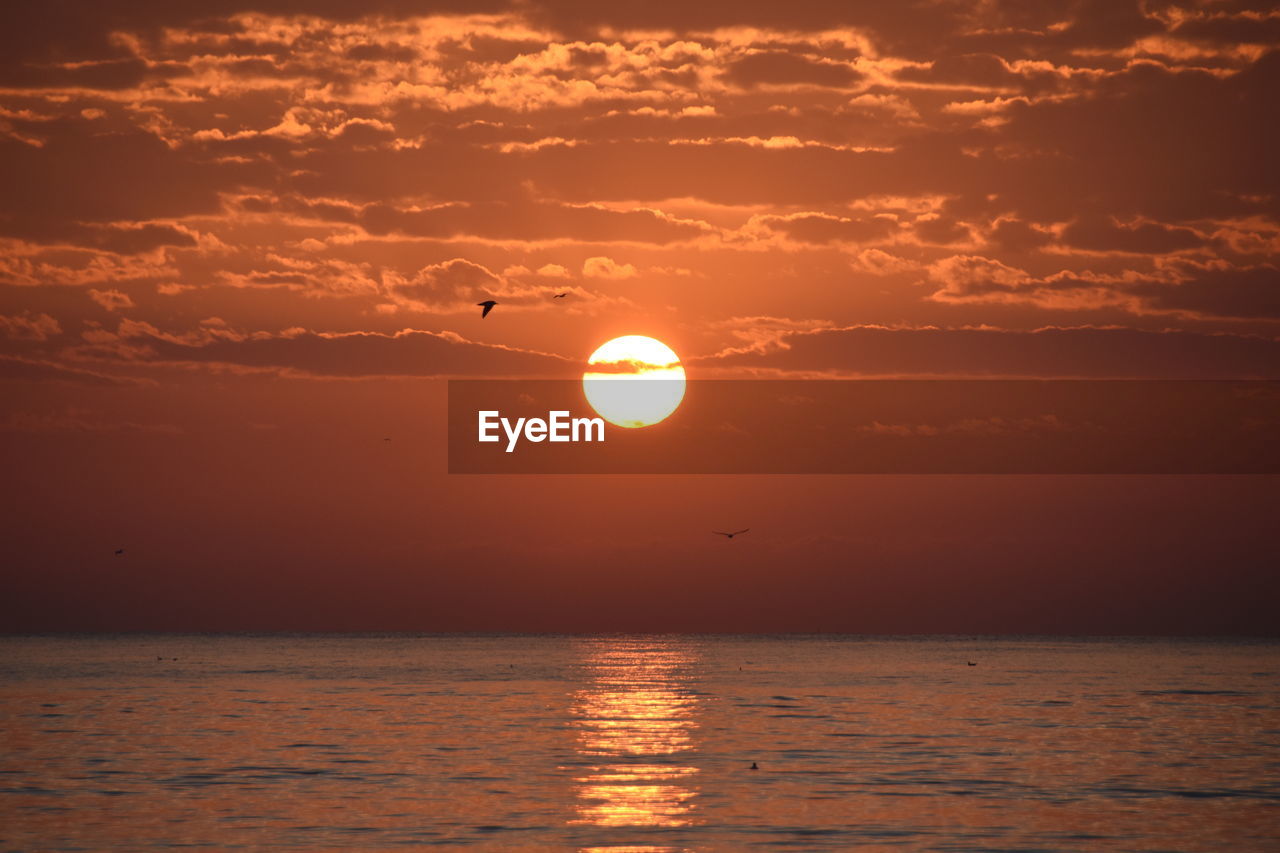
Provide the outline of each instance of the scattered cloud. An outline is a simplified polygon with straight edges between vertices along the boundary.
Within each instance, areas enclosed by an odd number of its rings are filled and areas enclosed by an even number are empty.
[[[10,316],[0,315],[0,330],[9,338],[13,340],[44,341],[62,333],[60,325],[54,317],[43,313],[37,314],[27,311],[19,315]]]
[[[118,290],[113,289],[101,290],[90,288],[88,292],[92,299],[108,311],[115,311],[134,307],[134,303],[130,296]]]
[[[585,277],[615,280],[627,279],[636,277],[638,272],[635,266],[629,263],[619,263],[608,257],[599,256],[587,258],[583,263],[582,273]]]

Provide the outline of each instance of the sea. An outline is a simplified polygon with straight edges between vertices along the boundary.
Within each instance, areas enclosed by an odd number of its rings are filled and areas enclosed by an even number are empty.
[[[1280,641],[1129,638],[614,635],[78,635],[0,637],[0,850],[400,850],[415,848],[665,853],[678,851],[1280,851]]]

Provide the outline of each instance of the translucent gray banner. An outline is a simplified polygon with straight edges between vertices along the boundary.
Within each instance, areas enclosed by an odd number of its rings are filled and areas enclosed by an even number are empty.
[[[580,382],[553,380],[450,380],[448,458],[450,473],[517,474],[1280,474],[1280,383],[1271,381],[915,380],[697,380],[686,383],[630,379],[592,393],[597,412]],[[679,403],[666,418],[650,425],[626,429],[601,417],[634,423],[670,410],[673,399]]]

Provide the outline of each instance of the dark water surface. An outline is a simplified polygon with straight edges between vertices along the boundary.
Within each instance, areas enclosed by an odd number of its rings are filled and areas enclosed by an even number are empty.
[[[0,850],[327,849],[388,850],[423,845],[501,850],[677,851],[725,850],[1280,850],[1280,643],[1222,641],[700,636],[186,636],[0,637]]]

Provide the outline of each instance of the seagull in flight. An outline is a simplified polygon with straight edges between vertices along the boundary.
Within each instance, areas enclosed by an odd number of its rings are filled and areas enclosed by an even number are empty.
[[[496,304],[499,304],[494,300],[490,299],[477,303],[477,305],[482,307],[482,319],[487,316]]]
[[[562,293],[560,293],[553,295],[552,299],[557,299],[566,297],[569,294],[566,292]]]
[[[713,531],[716,535],[720,535],[725,536],[729,539],[731,539],[737,535],[748,532],[749,528],[736,531],[732,532],[727,532]]]
[[[125,553],[125,549],[123,548],[119,548],[114,551],[115,556],[121,556]]]

